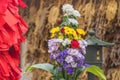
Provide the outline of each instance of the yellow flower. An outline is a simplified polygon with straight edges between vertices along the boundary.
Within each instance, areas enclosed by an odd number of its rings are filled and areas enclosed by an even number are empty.
[[[52,28],[50,31],[50,33],[51,33],[55,34],[53,33],[58,32],[60,31],[60,28],[58,27],[54,27],[56,28]]]
[[[60,39],[62,39],[65,38],[61,35],[57,37]]]
[[[55,37],[55,34],[51,34],[51,38]]]
[[[76,35],[74,35],[74,39],[78,40],[78,36]]]
[[[65,34],[70,34],[70,33],[69,29],[65,29]]]
[[[86,34],[84,30],[82,29],[77,29],[75,30],[79,33],[77,34],[84,35]]]
[[[69,27],[67,26],[65,26],[64,29],[69,29]]]
[[[81,40],[82,40],[84,39],[80,36],[82,35],[78,35],[78,39]]]
[[[65,33],[68,34],[75,34],[75,30],[71,28],[67,27],[63,28],[65,29]]]

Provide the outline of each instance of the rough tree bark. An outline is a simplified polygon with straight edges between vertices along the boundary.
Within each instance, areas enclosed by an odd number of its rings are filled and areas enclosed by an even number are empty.
[[[96,36],[100,39],[106,41],[115,43],[116,45],[113,47],[106,49],[105,47],[103,50],[103,64],[105,72],[106,72],[107,80],[120,80],[120,75],[119,77],[120,71],[120,0],[23,0],[28,4],[29,8],[24,10],[21,10],[21,14],[27,22],[29,26],[29,29],[27,35],[28,45],[28,50],[25,57],[26,61],[25,63],[31,65],[37,63],[50,62],[49,55],[47,52],[47,41],[49,38],[49,29],[56,26],[60,24],[62,20],[62,17],[63,13],[61,9],[61,6],[66,3],[72,4],[81,14],[81,18],[79,18],[79,27],[83,28],[87,33],[92,27],[97,33],[96,32]],[[44,71],[40,70],[34,70],[33,72],[33,76],[31,80],[50,80],[50,77],[51,75]]]

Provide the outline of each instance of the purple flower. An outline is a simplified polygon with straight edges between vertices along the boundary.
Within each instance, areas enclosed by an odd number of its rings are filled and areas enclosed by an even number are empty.
[[[89,67],[91,65],[89,64],[84,64],[85,67]]]
[[[61,71],[62,69],[67,71],[67,74],[74,74],[75,69],[79,67],[81,67],[88,66],[84,63],[85,59],[84,55],[86,52],[86,47],[87,45],[85,41],[84,40],[80,41],[79,40],[80,48],[81,49],[66,48],[64,50],[60,51],[59,48],[59,44],[61,43],[62,45],[62,40],[57,39],[53,38],[54,39],[50,39],[48,42],[48,51],[50,54],[50,58],[56,60],[59,64],[60,65],[56,68]]]
[[[86,53],[87,42],[84,40],[80,40],[77,42],[79,42],[81,50],[83,54],[87,54]]]
[[[64,50],[59,53],[60,55],[61,56],[65,58],[67,55],[68,57],[67,49]]]
[[[59,53],[55,52],[53,53],[51,53],[50,56],[51,59],[56,59],[59,55]]]
[[[67,49],[64,50],[60,52],[59,53],[59,54],[56,59],[56,61],[62,64],[64,64],[62,63],[66,61],[64,60],[68,54],[67,53]]]
[[[51,53],[58,50],[58,47],[56,46],[53,46],[49,47],[49,48],[48,52]]]
[[[58,44],[59,44],[56,39],[53,38],[53,39],[48,40],[48,52],[51,53],[58,50]]]
[[[63,64],[64,70],[68,70],[66,69],[72,66],[68,63],[64,61]]]
[[[67,71],[68,74],[74,74],[74,68],[68,68]]]
[[[62,70],[62,67],[60,67],[56,68],[60,71]]]

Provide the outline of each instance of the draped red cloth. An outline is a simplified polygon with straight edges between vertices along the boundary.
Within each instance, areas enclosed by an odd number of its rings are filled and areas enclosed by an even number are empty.
[[[18,6],[22,6],[20,7],[25,8],[28,6],[21,0],[0,0],[0,80],[19,80],[21,73],[21,69],[19,67],[20,59],[19,61],[20,57],[19,59],[20,53],[20,43],[24,41],[25,41],[25,37],[23,35],[26,33],[27,29],[27,24],[25,22],[18,13],[19,9],[18,10]]]

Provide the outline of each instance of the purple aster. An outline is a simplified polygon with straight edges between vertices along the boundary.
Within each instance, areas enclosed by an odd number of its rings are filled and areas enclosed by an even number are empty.
[[[55,52],[53,53],[51,53],[50,56],[51,59],[56,59],[59,55],[59,53]]]
[[[76,49],[69,48],[68,50],[68,54],[75,56],[78,56],[79,55],[79,51]]]
[[[59,54],[56,59],[56,61],[62,64],[63,64],[64,60],[65,56],[66,57],[64,54],[65,52],[64,51],[66,50],[59,52]]]
[[[74,74],[74,68],[68,68],[67,71],[68,74]]]
[[[64,70],[68,70],[66,69],[72,66],[68,63],[64,61],[63,64]]]
[[[89,64],[84,64],[85,67],[89,67],[91,65]]]
[[[57,70],[61,71],[62,69],[62,67],[58,67]]]
[[[51,53],[58,50],[58,46],[53,46],[49,47],[49,48],[48,52]]]
[[[57,39],[51,39],[49,40],[48,41],[48,52],[51,53],[58,50],[58,45],[59,43],[55,40]]]
[[[86,53],[87,42],[84,40],[80,40],[77,42],[79,42],[81,50],[83,54],[87,54]]]
[[[60,55],[61,56],[65,58],[68,54],[67,51],[67,49],[64,50],[59,53]]]

